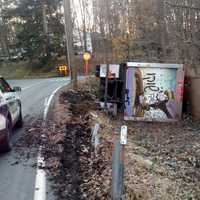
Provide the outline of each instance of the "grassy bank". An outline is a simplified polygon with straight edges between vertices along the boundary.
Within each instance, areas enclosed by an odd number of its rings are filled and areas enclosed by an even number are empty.
[[[60,65],[61,64],[66,64],[66,60],[64,56],[63,56],[54,61],[48,63],[50,64],[41,65],[35,64],[31,64],[35,66],[33,66],[27,61],[11,62],[1,63],[0,61],[0,76],[2,76],[8,79],[14,79],[33,78],[42,78],[53,77],[58,76],[58,71],[57,73],[56,67]],[[83,74],[84,72],[84,62],[81,55],[75,57],[74,64],[75,64],[77,68],[78,74]],[[90,73],[94,73],[95,71],[95,66],[98,64],[104,62],[98,58],[94,57],[90,62],[89,65],[89,69]]]
[[[21,62],[13,63],[15,62],[10,62],[8,63],[1,63],[0,66],[0,75],[8,79],[14,79],[33,78],[40,78],[45,77],[43,78],[49,77],[53,77],[58,75],[56,69],[57,68],[53,66],[43,67],[36,67],[38,68],[31,67],[29,63],[27,62]]]

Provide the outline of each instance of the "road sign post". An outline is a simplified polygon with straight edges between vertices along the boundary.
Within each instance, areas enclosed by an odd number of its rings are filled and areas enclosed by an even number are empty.
[[[84,67],[84,71],[86,77],[89,73],[89,61],[90,61],[92,57],[90,53],[89,52],[85,52],[83,55],[83,58],[85,62]]]

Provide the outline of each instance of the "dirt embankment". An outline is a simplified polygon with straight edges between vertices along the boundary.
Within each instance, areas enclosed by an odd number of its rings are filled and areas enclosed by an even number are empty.
[[[42,146],[42,152],[46,164],[45,169],[51,178],[53,188],[58,200],[66,199],[75,200],[105,200],[110,199],[111,176],[112,142],[106,141],[102,134],[99,138],[101,142],[97,149],[95,150],[92,144],[92,129],[98,121],[96,118],[101,112],[95,96],[95,80],[92,87],[87,81],[82,81],[78,91],[74,91],[69,87],[65,88],[57,94],[49,121],[47,121],[45,125],[40,119],[32,126],[27,128],[25,135],[21,140],[19,147],[27,147],[30,149]],[[99,131],[99,134],[102,130],[102,126]]]
[[[60,103],[69,105],[67,113],[71,115],[65,122],[66,133],[64,141],[64,151],[61,157],[60,177],[57,180],[59,185],[63,185],[57,191],[61,199],[81,199],[108,199],[109,193],[109,179],[110,175],[108,173],[106,169],[111,166],[108,160],[105,155],[102,154],[106,153],[107,148],[102,146],[98,149],[98,153],[95,155],[94,148],[91,143],[92,133],[91,127],[92,123],[92,118],[89,113],[93,110],[98,110],[98,105],[96,104],[94,96],[87,91],[79,91],[77,92],[70,90],[69,91],[63,92],[60,97]],[[106,178],[108,180],[106,186],[105,184]],[[57,119],[58,121],[58,114]]]
[[[107,114],[100,110],[96,96],[98,89],[98,82],[92,78],[92,80],[82,81],[79,87],[79,91],[73,91],[68,87],[57,94],[52,114],[51,119],[46,125],[39,121],[27,129],[25,136],[23,136],[24,144],[29,149],[43,145],[43,152],[46,162],[46,169],[52,179],[52,184],[58,200],[66,199],[109,200],[111,192],[111,166],[113,145],[120,132],[120,127],[125,124],[128,126],[128,143],[125,149],[125,182],[124,199],[129,200],[200,200],[200,188],[199,184],[200,180],[200,128],[199,121],[195,121],[189,117],[185,118],[182,123],[176,124],[147,123],[133,122],[126,123],[120,115],[116,119],[110,118]],[[96,123],[100,123],[99,136],[100,144],[95,152],[94,147],[91,143],[92,135],[92,129]]]

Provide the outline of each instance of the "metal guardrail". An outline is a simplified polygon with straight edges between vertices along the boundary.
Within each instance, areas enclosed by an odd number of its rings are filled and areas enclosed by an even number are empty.
[[[122,199],[123,191],[123,179],[124,169],[123,164],[121,160],[121,156],[122,146],[118,140],[115,145],[114,152],[113,152],[112,169],[112,195],[111,193],[112,200],[120,200]]]
[[[113,155],[112,164],[112,181],[111,196],[112,200],[123,200],[124,188],[124,171],[125,167],[124,164],[125,150],[125,146],[127,143],[127,128],[126,126],[122,126],[121,129],[121,137],[119,142],[118,140],[115,144]]]

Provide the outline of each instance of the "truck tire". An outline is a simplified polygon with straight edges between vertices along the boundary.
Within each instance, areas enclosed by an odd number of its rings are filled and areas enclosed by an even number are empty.
[[[7,124],[7,130],[4,143],[3,142],[2,148],[2,152],[7,152],[11,151],[12,147],[12,142],[10,141],[10,137],[12,134],[12,128],[10,120]]]
[[[22,110],[20,108],[20,114],[17,122],[15,126],[18,128],[19,128],[23,127],[23,123]]]

